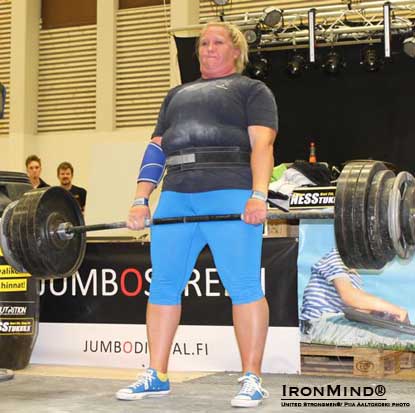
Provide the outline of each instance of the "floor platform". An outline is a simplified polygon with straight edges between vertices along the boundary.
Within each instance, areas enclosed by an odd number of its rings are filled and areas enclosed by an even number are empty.
[[[172,384],[172,393],[167,397],[128,402],[116,400],[114,396],[115,392],[135,379],[138,370],[58,366],[29,365],[25,370],[16,371],[13,379],[0,382],[1,411],[17,413],[60,413],[73,412],[82,413],[109,412],[114,413],[123,412],[164,412],[168,413],[183,412],[189,413],[210,412],[233,412],[242,410],[230,407],[230,399],[238,390],[238,373],[174,372],[169,373]],[[267,374],[263,375],[264,385],[270,392],[270,398],[266,400],[260,408],[247,410],[261,412],[288,412],[333,411],[334,408],[312,405],[318,403],[343,403],[335,408],[336,411],[363,412],[411,412],[415,411],[415,373],[411,377],[406,372],[406,376],[392,375],[386,379],[378,380],[368,378]],[[382,409],[376,406],[370,406],[350,408],[346,403],[359,403],[347,396],[348,401],[343,397],[322,397],[313,397],[307,394],[315,388],[326,391],[329,386],[342,392],[349,392],[351,387],[358,389],[376,389],[380,384],[386,392],[383,396],[359,397],[361,403],[374,403],[373,398],[383,399],[382,403],[390,403],[389,407]]]

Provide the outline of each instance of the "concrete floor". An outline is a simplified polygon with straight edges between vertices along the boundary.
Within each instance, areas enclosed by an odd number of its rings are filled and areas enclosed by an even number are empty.
[[[51,366],[30,365],[27,369],[15,372],[15,377],[8,381],[0,381],[0,411],[17,413],[82,412],[167,412],[185,412],[189,413],[210,412],[234,412],[240,410],[230,407],[230,399],[238,390],[237,373],[171,373],[172,393],[167,397],[128,402],[115,400],[114,394],[118,389],[133,381],[138,371],[129,369],[103,369],[79,367]],[[414,372],[410,375],[407,371],[403,376],[398,376],[391,379],[360,379],[348,377],[321,377],[305,375],[263,375],[264,385],[272,395],[258,408],[247,411],[270,412],[330,412],[334,411],[339,412],[415,412],[415,385]],[[341,392],[350,391],[351,386],[370,392],[378,385],[382,385],[385,392],[383,396],[374,395],[360,398],[360,402],[374,403],[373,399],[385,399],[382,403],[389,403],[390,407],[358,407],[356,399],[354,407],[351,400],[348,407],[344,406],[345,401],[336,399],[336,403],[343,403],[343,407],[304,407],[304,403],[322,403],[326,397],[312,397],[305,394],[313,386],[327,388],[326,385],[340,386]],[[284,386],[302,392],[302,396],[291,396],[291,400],[285,400],[289,394],[283,395]],[[409,407],[392,407],[392,403],[408,403]],[[294,406],[288,403],[298,403],[302,406]],[[300,397],[307,400],[292,400]]]

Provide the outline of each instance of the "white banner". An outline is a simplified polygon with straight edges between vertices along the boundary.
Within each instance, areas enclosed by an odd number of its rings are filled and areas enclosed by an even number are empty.
[[[129,368],[146,368],[148,364],[148,348],[145,325],[84,324],[68,323],[40,323],[38,336],[30,363]],[[169,366],[172,371],[241,371],[239,354],[233,328],[229,326],[179,326],[172,348]],[[294,374],[300,372],[300,359],[299,330],[295,327],[270,327],[263,362],[263,373],[281,373]]]

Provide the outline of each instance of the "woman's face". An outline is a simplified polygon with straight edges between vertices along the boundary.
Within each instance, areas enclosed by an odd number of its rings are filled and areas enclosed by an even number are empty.
[[[200,69],[203,78],[210,78],[221,77],[232,74],[236,71],[235,60],[239,57],[240,53],[239,49],[235,48],[233,44],[229,33],[226,28],[218,26],[210,26],[201,34],[198,51],[199,53]]]

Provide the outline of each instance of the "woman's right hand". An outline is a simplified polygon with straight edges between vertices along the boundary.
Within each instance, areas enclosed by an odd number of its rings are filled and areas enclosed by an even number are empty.
[[[127,219],[127,227],[132,230],[141,230],[145,228],[146,221],[151,219],[151,215],[150,208],[145,205],[137,205],[139,206],[134,206],[130,208]]]

